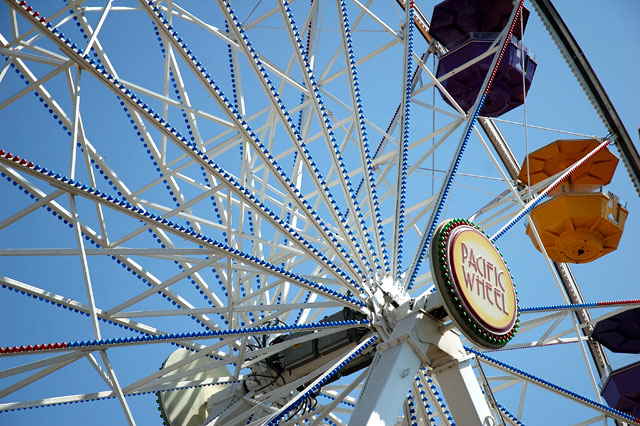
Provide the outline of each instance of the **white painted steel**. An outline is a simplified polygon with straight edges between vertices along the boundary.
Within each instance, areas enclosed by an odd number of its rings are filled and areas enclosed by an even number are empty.
[[[99,340],[112,323],[147,337],[167,335],[166,320],[181,325],[195,317],[207,331],[275,326],[282,320],[302,327],[347,306],[369,316],[381,340],[372,367],[325,386],[317,397],[319,408],[298,413],[298,422],[347,424],[393,424],[404,411],[400,424],[410,424],[407,391],[413,395],[419,425],[446,419],[450,409],[459,424],[481,424],[489,415],[498,418],[491,398],[487,402],[450,323],[431,327],[428,342],[411,337],[422,322],[402,302],[409,299],[375,272],[385,248],[377,223],[385,230],[387,242],[398,248],[396,200],[400,197],[398,127],[404,100],[388,99],[378,106],[364,93],[366,117],[356,115],[357,93],[366,91],[357,83],[375,76],[374,68],[392,56],[413,96],[412,103],[438,116],[438,124],[410,136],[408,179],[437,189],[441,181],[435,173],[452,174],[431,160],[447,157],[467,116],[441,84],[448,78],[492,54],[496,47],[437,79],[426,59],[444,52],[437,42],[417,43],[414,71],[399,67],[407,60],[406,13],[378,0],[346,1],[360,81],[350,72],[346,25],[338,21],[341,2],[301,1],[256,5],[249,11],[243,2],[211,2],[212,16],[196,4],[182,5],[172,0],[157,3],[168,25],[142,0],[134,7],[111,1],[75,1],[63,7],[49,7],[47,21],[66,34],[73,34],[75,24],[85,32],[87,41],[78,53],[50,32],[14,0],[5,0],[8,26],[0,34],[0,52],[23,75],[27,85],[4,90],[10,83],[10,64],[0,67],[0,115],[37,95],[71,134],[61,150],[69,163],[49,165],[47,158],[27,158],[109,193],[119,192],[130,205],[189,226],[181,230],[11,161],[0,159],[0,170],[34,199],[26,205],[11,206],[0,220],[0,231],[28,225],[44,207],[73,227],[74,246],[49,247],[2,244],[0,259],[19,257],[36,266],[41,259],[79,257],[86,302],[48,290],[50,282],[20,281],[18,272],[4,270],[0,283],[6,288],[89,316],[92,335]],[[216,385],[216,380],[190,380],[174,368],[129,375],[114,362],[114,352],[157,343],[147,341],[129,344],[96,344],[92,350],[56,349],[39,361],[17,353],[5,354],[17,363],[0,369],[0,379],[28,374],[13,384],[0,383],[2,398],[28,386],[47,385],[42,379],[86,356],[92,373],[110,390],[0,403],[0,411],[117,397],[127,423],[136,424],[128,402],[130,395],[189,386]],[[229,380],[243,381],[257,365],[285,349],[356,327],[349,325],[325,329],[305,328],[313,332],[277,344],[272,341],[283,333],[274,328],[266,332],[248,331],[213,342],[184,337],[169,340],[193,351],[184,363],[216,356],[209,366],[229,366]],[[483,130],[492,129],[487,139],[477,128],[474,133],[499,178],[482,173],[459,173],[473,192],[501,182],[508,190],[492,192],[488,202],[468,212],[484,228],[500,227],[524,202],[527,192],[509,176],[515,166],[493,151],[499,123],[582,137],[586,133],[500,119],[483,119]],[[132,179],[96,133],[90,109],[91,96],[102,90],[119,97],[161,174]],[[130,72],[133,61],[121,61],[107,34],[123,19],[143,17],[156,25],[165,52],[154,71],[159,77],[155,84]],[[337,363],[327,354],[311,372],[266,393],[252,390],[231,408],[236,423],[260,424],[291,406],[299,388],[308,389]],[[585,347],[585,338],[578,323],[567,324],[565,313],[552,313],[523,323],[522,338],[503,350],[543,350],[560,345],[578,345],[597,392],[597,385]],[[149,283],[149,289],[137,287],[108,302],[95,297],[100,280],[96,259],[110,257]],[[408,198],[406,208],[406,241],[419,242],[438,196]],[[515,413],[520,418],[530,412],[526,378],[487,377],[494,393],[521,388]],[[177,126],[181,112],[193,136],[194,152],[164,122]],[[455,356],[434,357],[433,348],[440,336],[455,342]],[[238,105],[229,104],[201,69],[204,64],[229,98],[233,74]],[[208,37],[219,61],[210,62],[192,34]],[[413,297],[431,289],[432,276],[428,271],[417,276]],[[421,95],[437,87],[454,106],[451,110]],[[264,30],[282,43],[282,55],[259,43]],[[372,158],[372,172],[365,165],[365,129],[372,149],[381,148]],[[428,379],[441,388],[448,406],[438,404]],[[195,238],[195,232],[225,241],[225,248]],[[171,305],[146,307],[156,295],[162,295]],[[88,59],[99,60],[114,78],[107,78]],[[130,96],[128,90],[155,108],[156,116]],[[432,414],[423,406],[418,383],[433,406]],[[297,46],[296,34],[310,41],[307,53]],[[219,207],[219,217],[202,205],[212,200]],[[367,307],[345,300],[344,296],[365,299]],[[354,188],[364,179],[354,199],[349,196],[349,182]],[[422,11],[415,10],[422,27],[429,27]],[[298,28],[287,20],[290,2]],[[604,419],[598,415],[577,424],[590,424]],[[272,345],[253,344],[264,334]],[[379,218],[375,211],[375,198],[384,207]],[[335,25],[335,40],[322,34]],[[555,177],[530,188],[536,193]],[[143,239],[153,232],[160,246]],[[158,196],[166,184],[173,197]],[[242,147],[241,161],[228,159]],[[183,36],[186,46],[171,32],[174,27]],[[200,153],[225,168],[215,169]],[[368,231],[354,214],[359,208]],[[222,16],[230,22],[230,32],[224,31]],[[126,281],[115,274],[110,285]],[[345,171],[340,167],[341,157],[348,159]],[[181,269],[167,272],[163,263]],[[203,64],[191,58],[190,47]],[[304,72],[308,61],[313,73]],[[132,39],[140,35],[131,27]],[[385,296],[375,292],[384,286]]]

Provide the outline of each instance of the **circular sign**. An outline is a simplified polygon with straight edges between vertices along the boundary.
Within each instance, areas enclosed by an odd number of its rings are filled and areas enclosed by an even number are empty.
[[[519,327],[517,291],[509,270],[501,254],[488,238],[476,225],[464,219],[453,219],[441,223],[436,230],[431,248],[433,275],[450,317],[455,321],[462,332],[472,341],[480,346],[493,349],[503,347],[513,336]]]

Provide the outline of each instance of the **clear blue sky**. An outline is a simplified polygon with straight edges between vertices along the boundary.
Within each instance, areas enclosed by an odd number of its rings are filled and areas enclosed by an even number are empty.
[[[640,89],[637,68],[640,51],[640,3],[634,0],[598,1],[554,1],[596,71],[634,141],[638,141],[637,99]],[[527,102],[528,121],[533,124],[603,137],[607,132],[533,12],[524,39],[539,64]],[[83,117],[89,138],[131,188],[139,188],[157,175],[115,97],[90,76],[83,76],[82,92]],[[621,163],[609,189],[628,203],[629,219],[619,250],[595,262],[572,268],[588,301],[637,298],[634,274],[640,223],[636,218],[640,204]],[[88,339],[93,335],[87,318],[5,290],[0,295],[1,346]],[[21,154],[47,167],[68,172],[69,139],[31,93],[0,112],[0,124],[4,130],[0,148]],[[102,40],[123,78],[162,92],[162,55],[147,17],[141,12],[130,13],[116,12],[107,19]],[[499,242],[518,282],[522,307],[563,302],[542,257],[534,250],[519,224]],[[0,257],[0,273],[86,303],[80,266],[77,257]],[[567,345],[552,348],[503,353],[497,357],[590,397],[594,396],[577,346]],[[125,423],[116,400],[0,414],[0,425],[121,424]],[[384,59],[361,67],[366,112],[373,122],[384,128],[399,99],[399,46],[395,46]],[[73,233],[41,208],[26,219],[0,231],[0,248],[76,248]],[[86,361],[81,361],[0,401],[29,400],[55,395],[90,392],[107,389]],[[90,260],[98,305],[107,308],[142,290],[144,286],[109,259],[93,255]],[[157,369],[174,347],[167,345],[151,345],[129,350],[109,351],[122,382],[128,384],[144,373]],[[564,399],[551,398],[531,388],[523,422],[532,425],[566,423],[587,411]],[[230,96],[225,48],[219,41],[211,42],[210,36],[179,23],[189,46]],[[480,183],[459,176],[445,215],[467,217],[481,204],[505,189],[503,184]],[[272,17],[252,33],[258,49],[284,69],[289,51],[269,27],[282,22]],[[0,221],[27,206],[31,200],[4,180],[0,185]],[[475,139],[465,155],[461,172],[499,176]],[[139,425],[160,424],[153,396],[136,396],[128,399]],[[390,38],[378,32],[364,31],[354,34],[357,57],[361,57]],[[191,76],[185,77],[194,105],[208,112],[222,115]],[[224,27],[217,4],[185,1],[185,8],[196,11],[208,22]],[[328,47],[338,25],[329,16],[320,23],[321,63],[332,53]],[[526,153],[522,128],[505,124],[502,128],[519,160]],[[412,137],[417,138],[431,129],[431,113],[414,106]],[[401,18],[393,0],[379,1],[372,8],[397,29]],[[429,172],[411,181],[409,203],[431,194]],[[106,219],[113,235],[124,235],[137,224],[109,211]],[[0,102],[20,90],[25,84],[11,71],[0,84]],[[64,109],[72,110],[62,74],[48,85]],[[530,150],[544,145],[561,136],[548,132],[530,129],[527,137]],[[145,260],[145,266],[163,279],[178,273],[172,262]],[[157,320],[156,325],[175,332],[194,331],[198,326],[191,320]],[[264,99],[252,101],[258,84],[244,73],[249,115],[264,106]],[[498,399],[515,412],[519,387],[498,394]],[[145,194],[146,198],[174,207],[164,188],[157,188]],[[63,1],[33,1],[34,7],[46,14],[63,6]],[[11,39],[10,15],[4,5],[0,17],[0,33]],[[445,156],[458,137],[456,132],[436,160],[436,168],[446,168],[449,159]],[[237,171],[239,154],[236,148],[222,159],[226,168]],[[614,368],[636,360],[637,356],[611,355]],[[248,16],[253,2],[236,1],[240,16]],[[134,240],[135,247],[158,247],[149,236]],[[129,336],[125,330],[104,326],[105,336]],[[82,35],[68,23],[61,30],[78,42]],[[518,108],[502,118],[521,122],[524,108]],[[202,124],[201,132],[209,138],[222,127]],[[142,306],[150,308],[168,307],[159,297]],[[297,98],[289,88],[284,99],[289,106],[297,105]],[[0,359],[2,370],[18,364],[18,359]],[[433,2],[418,0],[418,4],[429,17]],[[344,78],[327,85],[328,90],[344,89]],[[180,293],[194,296],[189,283],[179,283]],[[36,63],[33,67],[41,77],[52,67]],[[275,6],[274,0],[264,0],[256,14]],[[80,202],[80,211],[92,216],[92,205]],[[183,131],[180,115],[173,113],[169,118]],[[407,242],[409,256],[415,252],[415,237]],[[200,179],[199,170],[191,166],[185,173]],[[358,161],[351,151],[347,156],[349,169]],[[368,31],[377,27],[371,19],[361,26]],[[214,220],[211,209],[198,211]],[[79,177],[86,181],[84,165],[80,166]],[[300,81],[300,72],[296,67],[291,76]],[[114,192],[101,180],[98,187]],[[423,41],[417,41],[417,51],[425,48]],[[1,379],[0,389],[13,381]],[[116,0],[116,6],[136,3]],[[262,117],[253,126],[260,127],[266,121]],[[431,100],[431,91],[419,99]],[[95,13],[89,18],[94,25],[97,20]],[[387,201],[385,212],[394,207]],[[53,50],[51,42],[41,45]],[[438,107],[447,108],[438,98]]]

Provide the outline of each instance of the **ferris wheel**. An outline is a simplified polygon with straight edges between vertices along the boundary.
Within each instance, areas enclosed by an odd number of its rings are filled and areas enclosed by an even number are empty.
[[[258,425],[262,424],[407,425],[640,424],[640,366],[630,354],[640,354],[640,304],[627,280],[637,249],[633,236],[640,184],[640,156],[582,49],[550,0],[446,0],[436,4],[411,0],[218,0],[209,2],[109,0],[5,1],[0,18],[0,112],[3,134],[0,150],[0,301],[4,322],[0,353],[0,424],[77,424]]]

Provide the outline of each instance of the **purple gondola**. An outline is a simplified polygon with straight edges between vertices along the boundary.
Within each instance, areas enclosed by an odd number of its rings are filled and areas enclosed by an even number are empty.
[[[619,410],[627,413],[637,418],[640,417],[640,401],[638,398],[640,391],[640,361],[616,370],[611,373],[605,383],[602,389],[601,394],[610,406]]]
[[[440,57],[437,72],[437,78],[447,77],[442,84],[464,111],[468,112],[473,105],[495,54],[490,55],[460,71],[458,69],[487,51],[492,45],[506,24],[513,6],[511,1],[461,0],[447,0],[435,6],[430,33],[451,51]],[[537,65],[519,40],[521,37],[519,21],[508,46],[492,87],[480,112],[482,116],[497,117],[523,104],[525,95],[530,88]],[[443,99],[452,106],[450,100],[441,93]],[[459,71],[448,77],[448,74],[455,70]],[[525,25],[529,11],[525,12]]]
[[[591,337],[613,352],[622,353],[629,353],[640,354],[640,308],[633,308],[620,313],[600,321],[596,325],[592,333]]]
[[[468,39],[470,33],[477,32],[490,32],[497,33],[503,30],[506,25],[512,11],[513,5],[512,0],[447,0],[437,4],[434,8],[429,32],[448,49],[453,49]],[[513,34],[519,41],[521,38],[521,24],[519,19],[515,26]],[[528,8],[523,8],[524,24],[525,30],[529,15]]]
[[[522,52],[517,41],[513,38],[508,46],[493,85],[486,99],[480,114],[484,116],[497,117],[524,103],[523,90],[523,73],[521,56]],[[492,61],[494,55],[491,55],[446,79],[442,84],[465,112],[469,111],[475,101]],[[487,51],[495,39],[497,33],[472,33],[466,42],[456,49],[441,57],[437,69],[437,78],[441,77]],[[536,62],[525,52],[525,87],[528,92],[537,66]],[[443,99],[450,104],[449,100],[442,94]]]

